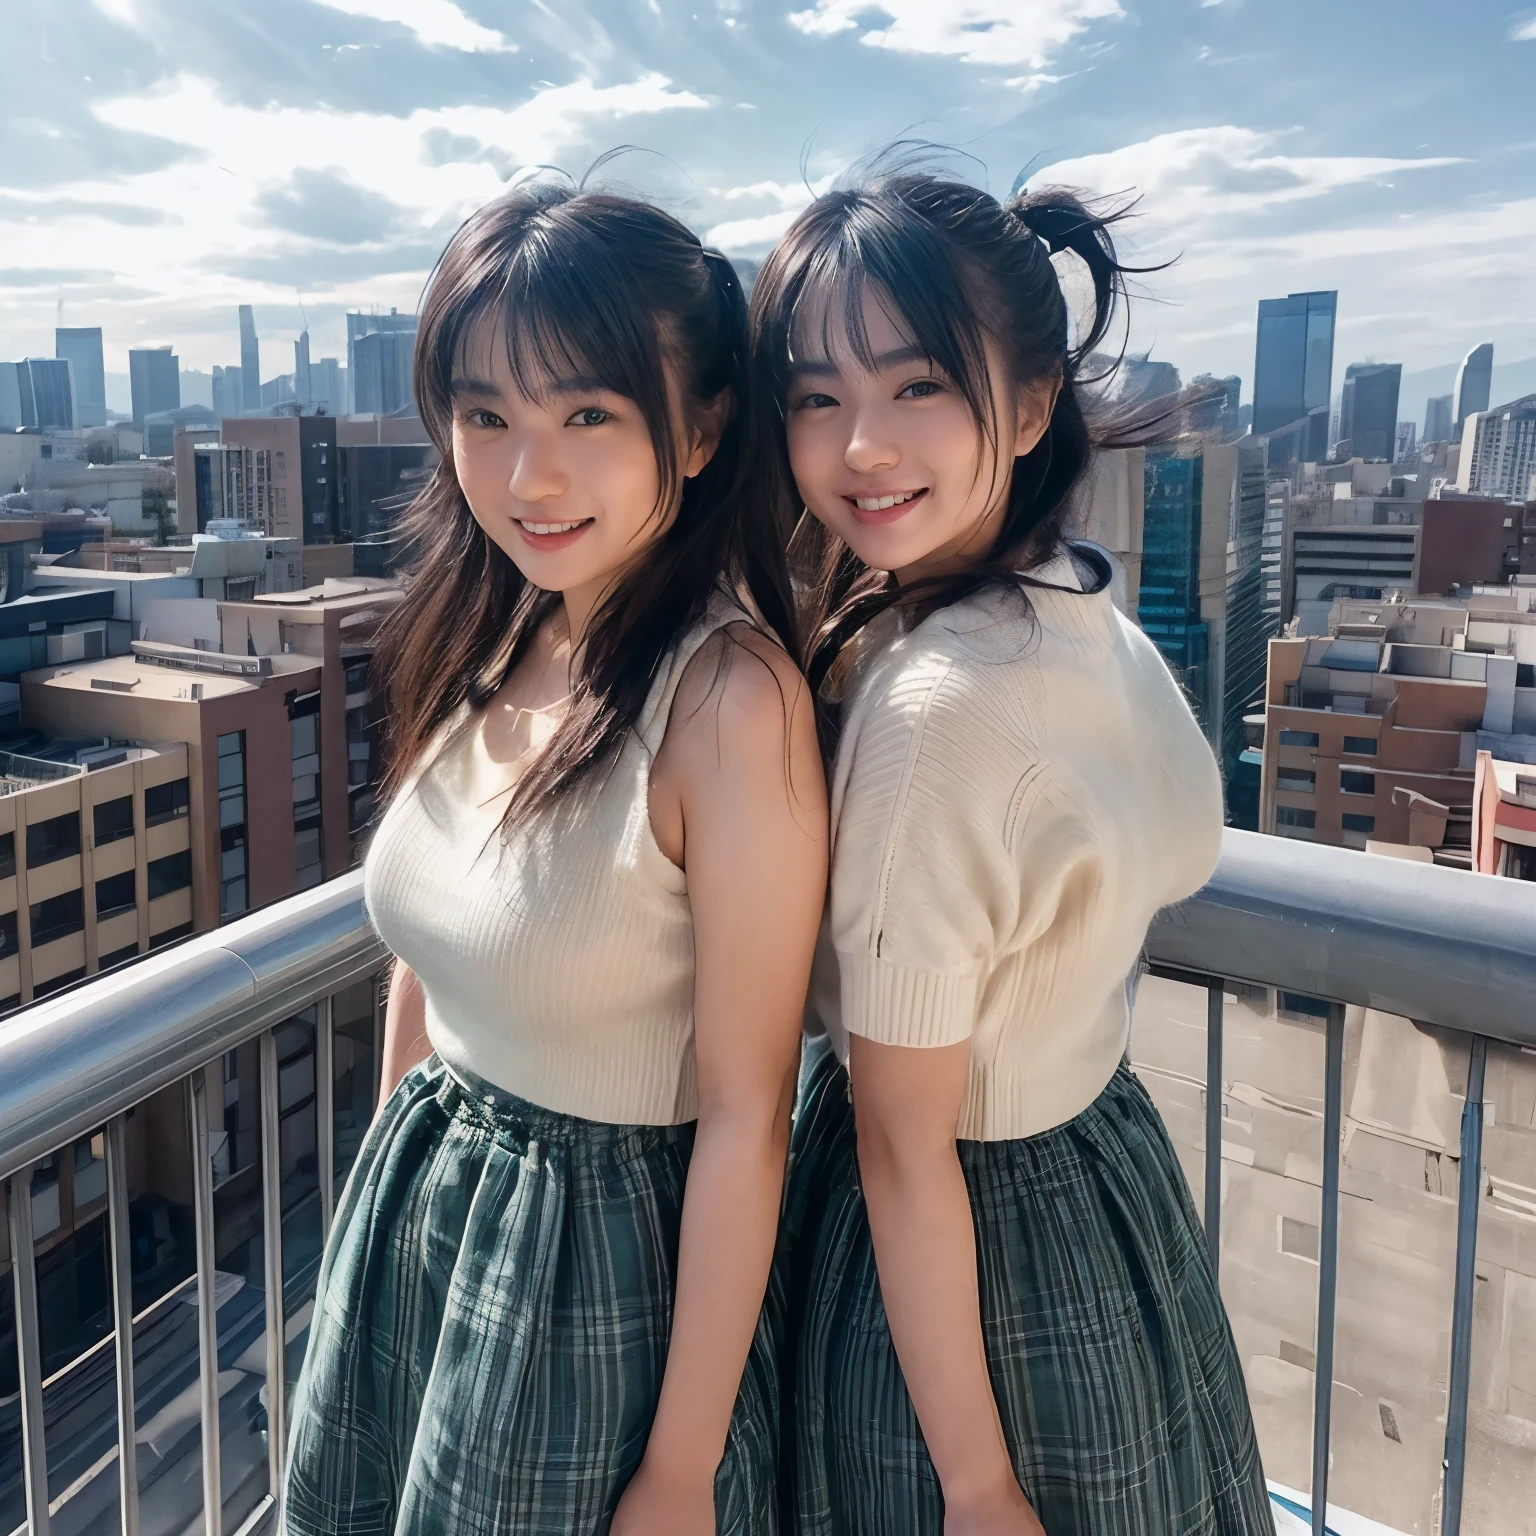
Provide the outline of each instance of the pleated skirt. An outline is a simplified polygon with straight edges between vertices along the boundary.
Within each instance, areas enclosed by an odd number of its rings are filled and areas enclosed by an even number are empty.
[[[1161,1119],[1139,1081],[1123,1066],[1096,1102],[1075,1119],[1042,1135],[1008,1142],[958,1143],[975,1219],[983,1332],[991,1380],[1017,1476],[1050,1536],[1273,1536],[1274,1530],[1241,1367],[1187,1186]],[[797,1536],[943,1536],[943,1500],[889,1335],[857,1169],[846,1073],[821,1043],[804,1064],[774,1292],[784,1312],[783,1525]]]
[[[434,1058],[410,1072],[376,1117],[348,1184],[323,1262],[308,1351],[294,1401],[286,1505],[289,1536],[492,1536],[601,1536],[644,1450],[657,1404],[670,1332],[681,1210],[695,1128],[608,1125],[548,1112],[477,1080],[460,1079]],[[724,1536],[772,1536],[778,1529],[774,1490],[778,1404],[774,1345],[763,1322],[745,1370],[716,1487],[717,1529]]]

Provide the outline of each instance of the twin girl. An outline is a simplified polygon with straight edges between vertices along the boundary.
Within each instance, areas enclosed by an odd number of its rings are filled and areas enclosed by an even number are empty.
[[[1108,222],[1060,190],[996,199],[957,181],[901,171],[816,199],[761,268],[749,314],[731,265],[668,215],[639,201],[547,183],[523,186],[469,218],[432,274],[417,339],[416,396],[441,464],[409,515],[421,556],[380,645],[392,740],[390,802],[366,863],[367,904],[396,961],[386,1022],[384,1102],[337,1211],[295,1409],[285,1516],[291,1536],[942,1536],[1248,1536],[1273,1529],[1241,1372],[1187,1188],[1160,1118],[1125,1062],[1132,983],[1151,915],[1202,885],[1218,856],[1222,805],[1215,761],[1156,649],[1111,606],[1107,558],[1068,536],[1068,508],[1098,439],[1078,377],[1125,292]],[[1096,301],[1074,342],[1053,255],[1078,259]]]

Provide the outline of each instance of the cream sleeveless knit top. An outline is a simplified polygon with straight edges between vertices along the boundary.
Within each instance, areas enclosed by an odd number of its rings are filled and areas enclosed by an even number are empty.
[[[709,635],[747,615],[730,600],[719,596],[663,661],[641,715],[610,768],[502,840],[498,827],[515,769],[487,757],[479,715],[465,717],[421,774],[395,799],[375,833],[365,869],[365,900],[379,934],[423,984],[428,1038],[443,1060],[539,1106],[586,1119],[627,1124],[678,1124],[697,1118],[693,1033],[694,943],[686,876],[656,845],[648,809],[649,780],[681,674]]]

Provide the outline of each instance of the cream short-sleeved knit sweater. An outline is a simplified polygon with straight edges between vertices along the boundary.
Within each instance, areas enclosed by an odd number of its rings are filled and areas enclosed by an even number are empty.
[[[808,1020],[825,1028],[845,1062],[849,1033],[896,1046],[935,1047],[970,1040],[970,1078],[957,1132],[962,1139],[1001,1140],[1029,1136],[1063,1123],[1091,1104],[1113,1076],[1129,1039],[1128,979],[1155,911],[1198,890],[1217,863],[1223,817],[1219,774],[1211,751],[1157,648],[1110,602],[1108,558],[1092,546],[1077,545],[1031,575],[1062,590],[1028,589],[1029,607],[993,588],[938,611],[888,645],[867,649],[850,682],[832,787],[834,838],[830,904],[816,966]]]

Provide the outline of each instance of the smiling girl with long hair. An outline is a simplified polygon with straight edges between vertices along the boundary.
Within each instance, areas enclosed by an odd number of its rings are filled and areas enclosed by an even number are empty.
[[[788,650],[796,641],[779,529],[752,519],[740,491],[746,307],[730,264],[653,206],[547,182],[518,189],[472,216],[452,239],[428,286],[416,348],[416,399],[442,462],[409,519],[423,553],[379,648],[388,701],[391,800],[366,861],[365,896],[379,932],[397,956],[386,1021],[384,1103],[352,1175],[328,1247],[295,1416],[285,1516],[289,1533],[505,1533],[509,1536],[757,1536],[772,1531],[777,1385],[760,1315],[779,1208],[800,1017],[826,879],[824,787],[809,697]]]
[[[1106,332],[1123,280],[1106,221],[1060,190],[998,200],[959,181],[901,171],[815,200],[763,265],[752,298],[756,380],[778,515],[807,511],[801,531],[808,597],[820,626],[809,673],[836,717],[830,910],[813,982],[813,1016],[832,1044],[810,1054],[796,1126],[782,1251],[792,1327],[785,1441],[790,1529],[808,1536],[1252,1536],[1273,1530],[1241,1370],[1184,1177],[1157,1111],[1126,1063],[1129,982],[1154,912],[1202,885],[1218,857],[1222,792],[1213,756],[1160,653],[1110,602],[1108,558],[1063,536],[1066,513],[1093,446],[1079,374]],[[1092,280],[1096,312],[1075,345],[1052,255],[1077,256]]]

